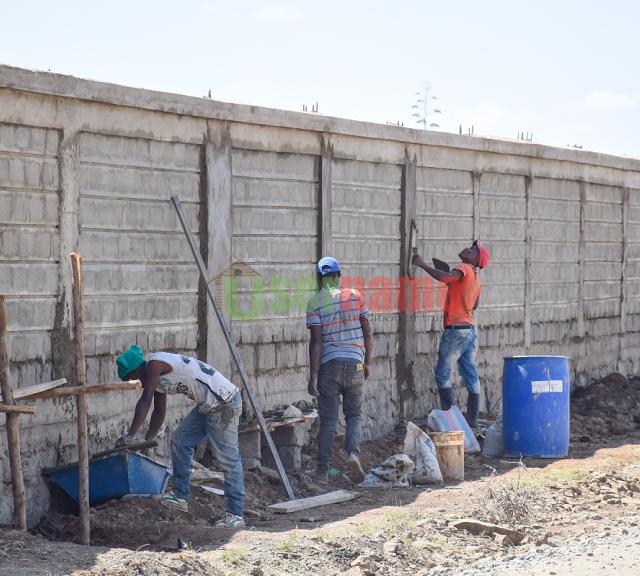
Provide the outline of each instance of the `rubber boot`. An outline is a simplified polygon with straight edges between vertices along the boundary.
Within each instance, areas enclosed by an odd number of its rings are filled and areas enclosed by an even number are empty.
[[[468,394],[467,407],[467,411],[465,417],[469,425],[472,429],[477,427],[477,420],[479,411],[480,401],[480,394],[472,393],[471,392]]]
[[[453,390],[452,386],[445,388],[438,388],[439,393],[441,410],[449,410],[454,403]]]

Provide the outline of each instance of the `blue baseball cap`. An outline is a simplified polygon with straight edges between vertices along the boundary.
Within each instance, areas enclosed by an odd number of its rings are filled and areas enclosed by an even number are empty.
[[[335,258],[331,257],[323,257],[318,261],[317,266],[318,271],[321,276],[324,276],[330,274],[340,273],[340,266],[338,262]]]

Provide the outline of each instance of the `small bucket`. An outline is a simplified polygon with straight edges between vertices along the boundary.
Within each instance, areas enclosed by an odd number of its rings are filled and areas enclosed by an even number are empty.
[[[463,431],[455,431],[451,432],[430,432],[429,435],[433,442],[436,449],[439,465],[444,478],[460,480],[464,480],[464,444],[465,436]]]

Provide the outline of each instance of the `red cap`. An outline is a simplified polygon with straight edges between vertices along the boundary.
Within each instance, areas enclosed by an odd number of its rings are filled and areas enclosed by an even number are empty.
[[[478,239],[473,244],[479,249],[479,264],[478,264],[481,269],[485,268],[489,263],[490,258],[488,250],[482,246]]]

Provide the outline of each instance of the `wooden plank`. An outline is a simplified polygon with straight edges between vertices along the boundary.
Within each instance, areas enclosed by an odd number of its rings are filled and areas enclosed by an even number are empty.
[[[13,391],[13,400],[27,399],[31,396],[50,390],[63,385],[67,383],[66,378],[56,380],[37,384],[17,389]],[[4,401],[0,396],[0,402]]]
[[[13,516],[15,529],[25,531],[26,527],[26,503],[24,483],[21,461],[19,433],[19,413],[7,413],[6,420],[6,428],[9,456],[14,511]],[[0,386],[6,405],[15,404],[11,388],[10,377],[8,345],[8,332],[4,296],[0,296]]]
[[[36,414],[36,407],[30,405],[26,406],[22,406],[7,404],[0,404],[0,413],[15,414]]]
[[[357,493],[346,490],[338,490],[326,494],[279,503],[271,505],[267,509],[276,513],[290,513],[304,510],[325,505],[335,504],[351,500],[357,497]]]
[[[101,384],[86,386],[65,387],[36,394],[30,396],[28,400],[65,397],[72,396],[76,396],[106,392],[120,392],[141,389],[142,385],[140,381],[135,380],[117,384]]]
[[[88,411],[86,395],[82,394],[76,397],[77,419],[77,441],[79,461],[79,537],[81,544],[90,545],[90,516],[89,493],[89,461],[88,438]],[[78,386],[86,386],[86,361],[85,356],[84,333],[83,283],[82,272],[82,256],[76,253],[70,253],[73,275],[73,287],[74,333],[75,379]]]

